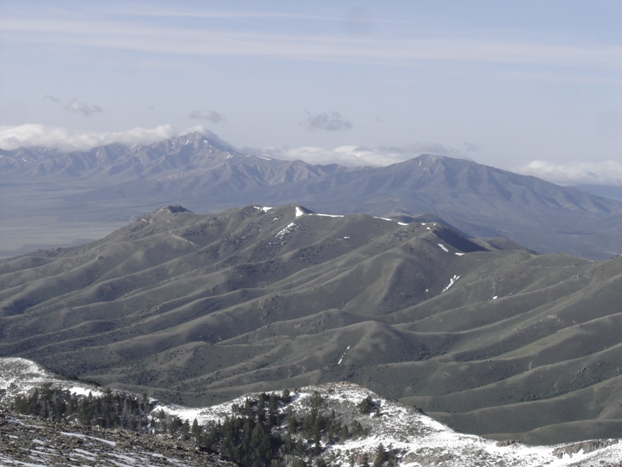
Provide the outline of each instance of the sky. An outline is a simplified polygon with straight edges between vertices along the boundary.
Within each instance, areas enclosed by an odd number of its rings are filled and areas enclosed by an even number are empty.
[[[41,145],[66,149],[83,149],[116,141],[135,145],[153,142],[195,130],[212,132],[240,150],[286,159],[299,158],[308,162],[385,165],[426,153],[463,157],[491,166],[532,174],[561,183],[622,184],[622,1],[487,0],[349,1],[181,1],[173,2],[0,0],[0,148]]]

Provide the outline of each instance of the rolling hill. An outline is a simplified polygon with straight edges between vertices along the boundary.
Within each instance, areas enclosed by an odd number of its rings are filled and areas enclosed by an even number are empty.
[[[0,262],[0,356],[29,357],[57,372],[75,374],[141,393],[144,389],[160,398],[196,405],[220,403],[243,393],[347,380],[367,387],[386,397],[422,407],[429,414],[458,430],[498,438],[544,443],[622,436],[621,341],[618,332],[622,294],[622,257],[593,262],[565,254],[535,255],[525,249],[466,237],[437,222],[405,221],[359,214],[344,216],[316,214],[296,204],[271,209],[255,205],[211,215],[197,215],[179,206],[167,206],[138,219],[101,240],[73,248],[41,251]]]

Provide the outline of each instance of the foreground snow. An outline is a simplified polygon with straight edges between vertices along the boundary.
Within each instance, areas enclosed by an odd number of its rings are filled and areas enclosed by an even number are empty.
[[[56,387],[68,390],[75,394],[79,395],[88,396],[89,392],[95,397],[103,396],[103,392],[94,386],[70,379],[61,379],[59,376],[47,371],[35,362],[21,358],[0,358],[0,397],[4,392],[4,399],[11,401],[16,395],[25,393],[36,387],[40,387],[46,383],[51,383]]]
[[[531,467],[541,466],[560,467],[582,466],[587,467],[612,465],[622,459],[622,444],[615,440],[603,440],[602,444],[609,445],[587,452],[580,448],[580,443],[549,446],[529,446],[518,443],[507,445],[473,435],[461,434],[410,407],[385,400],[367,389],[348,383],[332,383],[300,389],[293,394],[292,408],[298,413],[308,411],[308,401],[315,391],[322,395],[324,408],[329,411],[333,408],[338,416],[347,419],[358,419],[370,432],[368,437],[325,446],[324,458],[335,465],[349,465],[351,456],[360,460],[363,454],[368,454],[371,464],[378,445],[382,443],[385,449],[391,449],[398,454],[398,466],[480,466]],[[222,420],[226,416],[231,414],[232,404],[244,405],[245,395],[232,401],[208,408],[194,409],[176,406],[160,406],[166,412],[192,422],[196,417],[199,423]],[[361,415],[357,405],[370,394],[379,408],[379,414]]]
[[[472,435],[467,435],[456,432],[411,407],[385,400],[367,389],[348,383],[330,383],[325,385],[307,387],[292,393],[292,401],[289,405],[298,415],[303,415],[310,410],[309,400],[317,391],[322,397],[322,410],[328,413],[333,410],[338,418],[347,423],[357,420],[370,434],[366,437],[324,446],[323,457],[332,465],[349,465],[351,459],[355,459],[359,465],[363,455],[367,453],[372,463],[374,454],[379,444],[395,453],[401,466],[502,466],[509,467],[548,466],[552,467],[573,466],[611,466],[622,460],[622,444],[615,440],[546,446],[529,446],[518,443],[507,445]],[[57,379],[38,365],[28,360],[11,358],[0,360],[0,388],[10,397],[47,382],[83,395],[91,391],[94,396],[101,392],[93,387],[71,381]],[[243,406],[247,396],[243,396],[229,402],[206,408],[192,408],[158,403],[154,409],[192,422],[196,418],[199,424],[205,424],[211,421],[221,421],[232,414],[232,404]],[[376,410],[368,415],[360,414],[358,403],[369,396],[373,398]],[[4,447],[0,447],[0,465],[14,465],[6,455]],[[127,460],[128,464],[124,464],[117,459],[114,465],[143,465],[143,459]],[[29,464],[19,465],[46,465],[42,457]],[[103,440],[92,439],[92,444],[105,444]],[[69,433],[61,433],[67,436],[83,436]]]

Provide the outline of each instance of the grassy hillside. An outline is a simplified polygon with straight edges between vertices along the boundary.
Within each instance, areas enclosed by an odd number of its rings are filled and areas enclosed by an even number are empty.
[[[622,292],[622,257],[596,263],[566,255],[535,255],[522,249],[492,249],[491,243],[474,242],[435,222],[404,222],[361,215],[343,217],[316,215],[294,205],[271,209],[254,206],[213,215],[197,215],[178,207],[164,207],[97,242],[64,250],[44,251],[0,262],[0,355],[29,357],[58,372],[92,378],[106,384],[193,405],[214,404],[245,393],[335,381],[352,381],[388,397],[415,404],[449,425],[466,432],[538,442],[584,439],[587,432],[601,437],[620,436],[622,391],[618,390],[622,344],[618,333]]]

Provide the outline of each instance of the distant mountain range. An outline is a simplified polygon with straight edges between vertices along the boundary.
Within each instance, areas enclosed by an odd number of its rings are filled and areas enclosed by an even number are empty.
[[[0,356],[28,357],[54,370],[91,378],[105,384],[193,405],[215,404],[248,392],[297,387],[333,381],[352,381],[385,396],[422,407],[427,413],[458,430],[498,438],[544,443],[622,436],[620,305],[622,298],[622,257],[593,262],[565,254],[537,255],[511,244],[468,238],[442,224],[421,219],[381,218],[361,214],[344,216],[317,214],[297,204],[272,209],[254,205],[211,215],[194,214],[179,206],[163,207],[96,242],[67,249],[48,250],[0,261]]]
[[[347,168],[334,165],[312,165],[299,161],[283,161],[238,153],[229,144],[195,133],[147,146],[131,147],[115,144],[83,152],[62,153],[40,148],[0,151],[0,188],[5,204],[2,215],[8,224],[25,223],[24,229],[34,227],[24,219],[55,216],[59,222],[89,222],[118,224],[163,205],[179,204],[198,212],[210,212],[257,203],[264,205],[302,204],[315,211],[335,214],[358,213],[398,216],[432,215],[468,235],[488,238],[505,237],[536,251],[546,253],[562,251],[592,259],[606,258],[622,253],[622,202],[555,185],[533,177],[519,175],[464,160],[426,155],[401,163],[379,168]],[[88,233],[78,232],[75,237],[89,237]]]
[[[622,186],[608,185],[575,185],[574,188],[596,195],[617,200],[622,201]]]

